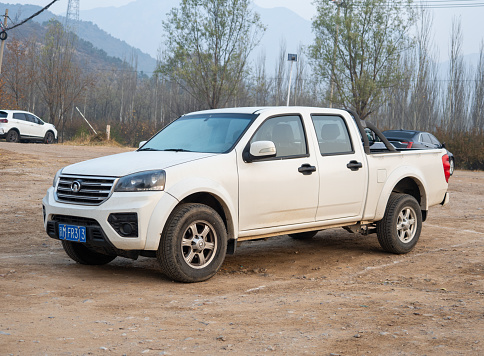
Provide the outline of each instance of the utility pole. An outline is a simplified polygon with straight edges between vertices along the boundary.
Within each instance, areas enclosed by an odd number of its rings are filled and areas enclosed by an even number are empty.
[[[2,71],[3,56],[4,52],[5,40],[1,40],[0,49],[0,75]],[[4,28],[8,28],[7,27],[8,9],[5,10],[4,24]]]

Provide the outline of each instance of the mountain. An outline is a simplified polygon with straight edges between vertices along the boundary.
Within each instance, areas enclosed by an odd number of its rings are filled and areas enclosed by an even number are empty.
[[[156,60],[148,54],[143,52],[136,47],[130,45],[124,41],[114,37],[91,22],[81,21],[79,25],[79,38],[85,41],[92,43],[93,47],[105,52],[109,56],[130,62],[132,57],[136,55],[138,62],[138,70],[143,71],[150,75],[156,67]],[[0,3],[0,14],[5,13],[5,9],[8,9],[10,18],[9,25],[13,23],[17,23],[30,16],[42,8],[35,5],[25,5]],[[60,23],[65,23],[65,17],[55,15],[49,11],[45,11],[32,20],[14,30],[17,35],[21,38],[28,38],[32,28],[32,23],[41,24],[52,19],[57,19]]]
[[[130,45],[138,48],[156,58],[162,43],[163,30],[162,23],[166,18],[166,14],[174,7],[179,6],[180,0],[136,0],[126,5],[118,7],[101,7],[80,12],[81,19],[95,23],[102,29],[115,37],[125,40]],[[262,50],[266,54],[266,64],[270,67],[274,66],[279,55],[281,40],[285,41],[288,52],[296,53],[300,44],[307,45],[312,43],[314,37],[311,30],[311,22],[304,19],[287,8],[281,7],[267,9],[259,7],[253,4],[252,8],[260,14],[262,22],[267,28],[259,46],[254,50],[251,60],[257,59]]]

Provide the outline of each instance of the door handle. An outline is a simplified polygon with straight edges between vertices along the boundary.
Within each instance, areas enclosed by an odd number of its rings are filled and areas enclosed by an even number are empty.
[[[298,172],[302,173],[304,175],[310,175],[314,172],[316,171],[316,167],[309,164],[303,164],[302,166],[298,168]]]
[[[352,160],[347,164],[347,168],[351,170],[352,171],[358,171],[363,166],[361,162],[357,162],[356,160]]]

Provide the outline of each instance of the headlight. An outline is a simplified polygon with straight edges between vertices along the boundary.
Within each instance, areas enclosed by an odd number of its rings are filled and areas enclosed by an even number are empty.
[[[154,171],[150,171],[137,173],[133,174],[120,178],[114,190],[116,192],[124,192],[147,191],[160,191],[164,190],[165,184],[165,171],[161,170]]]
[[[55,188],[58,182],[58,181],[63,169],[59,169],[61,170],[58,170],[54,178],[53,183],[53,187]]]

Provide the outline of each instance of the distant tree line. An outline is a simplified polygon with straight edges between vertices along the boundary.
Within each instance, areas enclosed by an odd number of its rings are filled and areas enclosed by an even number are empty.
[[[169,13],[164,25],[164,50],[159,54],[157,70],[149,76],[138,71],[135,55],[110,68],[95,69],[82,63],[76,51],[76,39],[67,33],[60,23],[51,20],[44,38],[8,38],[0,81],[0,108],[15,108],[31,111],[57,126],[63,141],[89,134],[88,128],[75,109],[79,108],[96,128],[101,132],[107,123],[111,125],[113,138],[123,144],[135,145],[186,112],[211,108],[239,106],[275,106],[286,105],[289,77],[286,46],[282,39],[277,63],[268,67],[262,49],[256,61],[248,62],[249,55],[255,51],[265,29],[258,15],[251,10],[249,0],[182,0],[180,6]],[[452,24],[449,72],[442,78],[437,61],[437,50],[432,41],[432,17],[428,12],[416,9],[410,1],[396,0],[327,1],[317,0],[317,17],[313,21],[315,40],[311,46],[298,49],[299,59],[293,72],[290,105],[318,106],[352,108],[362,118],[368,119],[384,129],[416,129],[434,132],[456,156],[457,167],[484,169],[484,41],[480,49],[480,58],[475,68],[469,67],[463,62],[461,25],[456,18]]]

